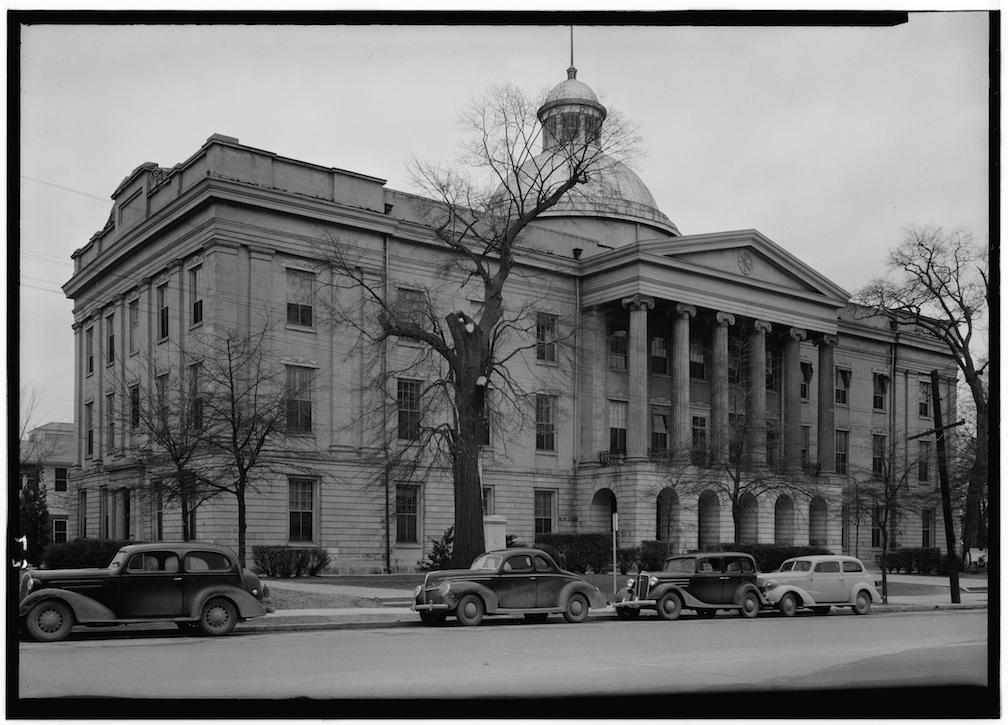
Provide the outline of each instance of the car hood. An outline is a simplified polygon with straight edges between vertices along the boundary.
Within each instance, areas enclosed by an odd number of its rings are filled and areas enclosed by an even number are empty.
[[[489,570],[455,569],[449,569],[447,570],[438,570],[429,572],[425,580],[426,585],[430,585],[444,580],[448,580],[464,578],[470,578],[474,576],[485,575],[491,575],[496,572]]]
[[[782,583],[802,579],[807,579],[811,572],[799,572],[789,571],[787,572],[774,572],[760,573],[758,576],[759,581],[764,582],[768,580],[774,580]]]
[[[107,568],[84,568],[82,569],[35,569],[30,572],[31,577],[42,582],[52,582],[70,579],[78,580],[81,579],[98,579],[110,576],[111,570]]]

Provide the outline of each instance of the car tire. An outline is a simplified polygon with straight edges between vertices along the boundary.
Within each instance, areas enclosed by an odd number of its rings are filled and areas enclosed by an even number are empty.
[[[760,602],[759,598],[755,592],[749,591],[744,594],[741,601],[740,614],[746,618],[754,618],[758,616],[760,608]]]
[[[26,626],[30,635],[37,641],[52,642],[63,640],[70,634],[74,621],[74,616],[70,607],[58,600],[50,599],[41,602],[31,609],[26,619]]]
[[[669,591],[658,600],[656,609],[659,616],[664,619],[670,621],[678,619],[682,610],[682,602],[678,595],[673,591]]]
[[[704,608],[706,609],[697,609],[696,612],[697,615],[702,618],[714,618],[717,613],[717,609]]]
[[[638,619],[640,612],[639,608],[623,607],[614,608],[619,619],[627,620]]]
[[[549,616],[548,613],[525,613],[524,617],[526,621],[538,623],[545,622]]]
[[[563,615],[566,622],[571,623],[578,623],[582,622],[587,618],[589,610],[589,603],[587,599],[583,594],[575,593],[569,597],[566,608]]]
[[[865,615],[869,613],[871,606],[871,599],[867,592],[861,590],[857,595],[854,603],[851,608],[855,615]]]
[[[444,624],[447,615],[443,613],[438,613],[426,611],[421,611],[419,614],[421,622],[427,626],[439,626]]]
[[[456,610],[456,617],[460,624],[467,626],[476,626],[480,624],[483,618],[485,611],[485,607],[482,600],[479,596],[472,594],[468,594],[461,599]]]
[[[234,605],[230,600],[223,597],[214,597],[205,603],[202,609],[199,624],[200,630],[205,634],[212,636],[221,636],[231,633],[237,624],[237,612]]]
[[[812,607],[812,611],[816,614],[821,616],[825,616],[830,614],[831,610],[831,606],[815,606],[817,607]]]
[[[799,606],[798,598],[793,594],[788,593],[783,596],[778,603],[778,608],[781,614],[785,617],[790,617],[794,616]]]

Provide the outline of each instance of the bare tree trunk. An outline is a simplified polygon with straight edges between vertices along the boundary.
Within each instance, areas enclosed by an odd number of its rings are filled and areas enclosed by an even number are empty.
[[[452,568],[466,568],[472,563],[473,559],[485,550],[485,543],[483,521],[482,490],[478,466],[479,445],[477,440],[466,436],[468,426],[460,420],[460,440],[453,452],[453,476],[455,503],[454,529],[455,533],[452,560]],[[461,416],[462,420],[470,416]]]
[[[981,516],[981,503],[983,495],[983,489],[988,477],[988,446],[989,440],[988,405],[978,380],[970,385],[976,407],[976,448],[975,459],[968,475],[965,520],[962,533],[963,549],[961,553],[963,561],[969,549],[980,547],[982,541],[986,544],[986,531],[982,531],[983,523]]]
[[[238,514],[238,557],[241,567],[246,567],[246,512],[245,485],[244,481],[239,481],[236,491]]]

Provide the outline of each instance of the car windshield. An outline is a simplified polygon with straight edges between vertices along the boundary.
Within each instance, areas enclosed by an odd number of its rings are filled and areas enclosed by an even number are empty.
[[[686,558],[670,559],[665,562],[664,570],[668,572],[687,572],[691,573],[695,572],[696,566],[696,559],[691,557]]]
[[[807,561],[796,561],[794,564],[794,571],[802,572],[806,572],[810,571],[811,567],[811,562]]]
[[[787,571],[791,571],[794,566],[795,562],[793,560],[789,560],[782,563],[779,567],[778,571],[783,572]]]
[[[497,570],[500,566],[502,558],[500,555],[482,554],[474,560],[470,567],[470,570]]]

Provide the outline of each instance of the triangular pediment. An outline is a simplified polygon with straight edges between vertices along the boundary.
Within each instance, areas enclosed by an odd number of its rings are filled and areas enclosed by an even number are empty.
[[[732,278],[740,282],[784,290],[821,295],[835,299],[842,305],[850,298],[849,293],[755,230],[740,231],[686,236],[639,245],[641,253],[673,259],[677,264],[721,277]]]

